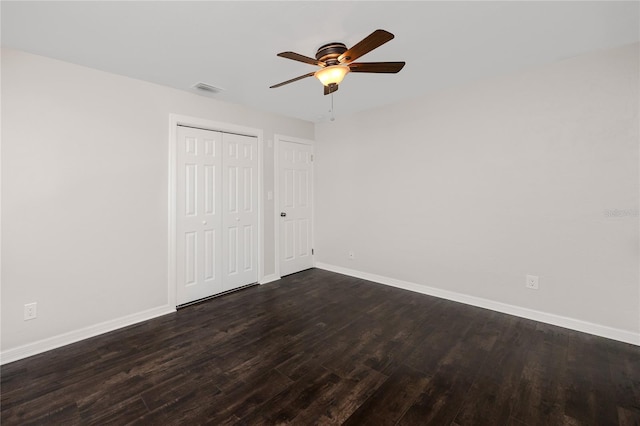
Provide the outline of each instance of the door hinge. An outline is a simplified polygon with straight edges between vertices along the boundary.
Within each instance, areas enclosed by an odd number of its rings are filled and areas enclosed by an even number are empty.
[[[314,250],[312,247],[311,253],[312,251],[312,255],[314,255]]]

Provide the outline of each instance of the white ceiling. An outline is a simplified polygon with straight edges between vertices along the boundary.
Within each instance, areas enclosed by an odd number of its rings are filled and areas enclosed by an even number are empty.
[[[414,97],[455,85],[564,59],[590,51],[618,46],[639,41],[639,2],[518,1],[504,2],[359,1],[343,2],[278,2],[162,1],[116,2],[84,1],[58,2],[1,1],[2,45],[188,91],[195,82],[204,82],[226,89],[214,98],[315,122],[327,120],[331,96],[323,96],[321,84],[312,77],[275,89],[269,89],[270,85],[316,70],[314,66],[276,57],[278,52],[291,50],[312,57],[319,46],[332,41],[342,41],[350,47],[379,27],[395,34],[395,39],[363,57],[359,61],[407,61],[405,68],[397,75],[349,74],[334,97],[336,117]]]

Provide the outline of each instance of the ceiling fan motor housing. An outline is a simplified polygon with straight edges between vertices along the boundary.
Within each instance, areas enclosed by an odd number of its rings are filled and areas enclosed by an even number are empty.
[[[344,43],[336,42],[331,42],[320,47],[317,52],[315,56],[317,60],[323,62],[327,64],[327,66],[338,65],[339,63],[337,59],[340,55],[347,51],[347,47]],[[349,58],[344,58],[347,60]]]

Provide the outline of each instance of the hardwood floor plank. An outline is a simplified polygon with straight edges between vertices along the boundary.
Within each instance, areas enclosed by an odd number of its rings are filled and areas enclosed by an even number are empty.
[[[196,386],[195,380],[199,380],[202,383],[201,377],[195,378],[181,374],[177,374],[165,381],[144,391],[140,395],[142,400],[150,413],[164,406],[169,405],[180,399],[184,395],[189,393],[189,388]]]
[[[524,366],[524,359],[532,344],[532,335],[535,331],[535,322],[518,318],[505,316],[504,326],[501,334],[487,357],[466,396],[465,401],[455,419],[457,423],[464,425],[471,424],[506,424],[509,420],[512,409],[516,401],[513,397],[519,387]]]
[[[617,405],[613,397],[615,393],[615,388],[612,383],[608,360],[608,343],[602,339],[594,339],[589,336],[575,336],[570,339],[568,345],[567,378],[565,383],[566,395],[565,414],[581,423],[592,422],[599,425],[617,425]]]
[[[614,399],[625,412],[640,412],[640,356],[637,352],[637,347],[630,345],[621,345],[612,347],[608,351],[608,358],[611,375],[611,379],[615,394]]]
[[[223,394],[215,385],[215,383],[207,382],[201,382],[195,383],[191,382],[191,386],[186,386],[182,388],[184,392],[180,395],[176,397],[172,397],[168,402],[152,412],[142,416],[136,416],[138,424],[161,424],[166,425],[195,424],[202,423],[206,416],[202,413],[206,409],[211,409]]]
[[[561,341],[557,344],[547,338],[546,331],[538,328],[532,343],[532,349],[525,355],[523,372],[517,392],[511,416],[523,422],[528,422],[532,424],[562,424],[564,420],[565,391],[562,384],[566,379],[567,360],[567,348]]]
[[[636,410],[630,409],[623,407],[618,407],[618,418],[620,426],[636,426],[640,425],[640,410]]]
[[[80,410],[80,416],[84,425],[95,425],[116,424],[120,422],[122,418],[128,418],[136,416],[140,416],[150,413],[140,397],[135,397],[124,401],[119,401],[112,405],[104,409],[98,410],[93,409],[89,410]]]
[[[321,365],[320,359],[322,355],[311,351],[306,351],[294,355],[276,367],[277,370],[287,377],[294,381],[300,380],[304,376],[311,370]]]
[[[317,400],[324,394],[333,393],[341,379],[337,375],[322,367],[316,367],[308,372],[308,374],[292,384],[270,399],[264,405],[260,410],[254,410],[252,414],[247,416],[243,411],[235,410],[234,414],[247,424],[286,424],[291,422],[299,413],[308,411],[315,412],[312,408]]]
[[[297,416],[292,419],[291,424],[308,425],[312,424],[325,425],[332,425],[341,424],[361,406],[387,379],[387,377],[376,371],[364,366],[359,366],[351,372],[350,377],[342,377],[337,385],[329,392],[321,394],[308,410],[301,411]]]
[[[223,393],[218,389],[216,380],[205,380],[201,377],[191,377],[187,376],[185,381],[174,388],[168,386],[162,389],[152,389],[144,394],[143,397],[149,408],[157,407],[149,415],[141,419],[142,423],[151,419],[163,419],[163,424],[176,424],[213,422],[221,424],[237,417],[234,412],[242,413],[242,415],[249,415],[266,401],[291,384],[291,380],[274,370],[263,371],[257,369],[245,372],[244,377]]]
[[[59,398],[54,405],[46,404],[27,404],[14,408],[3,410],[2,419],[2,425],[44,424],[81,424],[80,412],[75,402],[65,401]]]
[[[429,382],[429,378],[425,374],[405,365],[401,365],[376,391],[373,395],[364,402],[343,424],[346,425],[383,425],[396,424],[399,419],[403,416],[405,412],[413,403]]]
[[[484,324],[480,321],[468,323],[464,331],[461,331],[454,346],[450,347],[446,353],[439,352],[439,361],[436,369],[430,376],[429,383],[420,395],[403,416],[398,424],[405,425],[447,425],[453,422],[465,400],[467,394],[486,358],[497,340],[498,332],[494,329],[496,321],[488,321]]]

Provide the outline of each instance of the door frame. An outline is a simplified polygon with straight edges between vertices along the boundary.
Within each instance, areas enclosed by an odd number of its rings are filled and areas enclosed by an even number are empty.
[[[258,244],[257,251],[258,273],[258,282],[262,282],[264,271],[264,253],[263,249],[264,231],[263,198],[264,191],[263,168],[263,130],[261,129],[195,117],[170,113],[169,118],[168,175],[168,286],[168,304],[173,307],[177,306],[177,265],[176,238],[177,210],[176,199],[177,183],[176,179],[177,163],[177,126],[181,125],[219,132],[243,135],[257,138],[258,164],[258,192],[257,196],[258,224]]]
[[[313,146],[313,157],[311,169],[311,245],[313,250],[315,243],[315,152],[315,141],[313,140],[288,136],[280,134],[274,134],[274,201],[275,239],[275,272],[277,279],[281,278],[280,269],[280,200],[280,163],[279,158],[281,142],[289,142]],[[315,254],[312,254],[312,264],[315,268]]]

